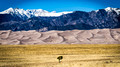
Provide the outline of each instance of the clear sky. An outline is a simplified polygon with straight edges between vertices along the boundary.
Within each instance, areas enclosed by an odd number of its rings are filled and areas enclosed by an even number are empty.
[[[120,0],[0,0],[0,12],[4,10],[9,8],[10,7],[17,8],[21,8],[26,10],[27,9],[43,9],[51,12],[52,11],[62,12],[63,11],[78,11],[76,10],[83,11],[90,11],[104,8],[109,7],[120,8]]]

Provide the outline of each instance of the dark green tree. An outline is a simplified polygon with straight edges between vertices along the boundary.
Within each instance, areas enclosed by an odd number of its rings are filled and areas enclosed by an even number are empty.
[[[58,56],[57,59],[59,60],[59,64],[63,58],[63,56]]]

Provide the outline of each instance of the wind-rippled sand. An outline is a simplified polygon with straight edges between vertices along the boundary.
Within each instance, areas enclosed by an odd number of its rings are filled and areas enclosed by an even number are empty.
[[[9,30],[7,31],[0,31],[0,44],[16,44],[14,45],[21,44],[120,44],[120,29],[96,29],[94,30],[79,30],[63,31],[54,31],[42,32],[38,32],[34,30],[26,31],[18,31],[14,32]]]

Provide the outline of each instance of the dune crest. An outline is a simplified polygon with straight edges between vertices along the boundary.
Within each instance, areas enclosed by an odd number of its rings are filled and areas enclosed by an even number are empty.
[[[26,31],[16,31],[14,32],[9,30],[5,31],[0,31],[0,43],[1,45],[8,44],[8,45],[10,44],[14,44],[16,45],[21,44],[25,45],[30,44],[120,44],[120,29],[95,29],[93,30],[77,30],[61,31],[54,31],[42,32],[38,32],[34,30]]]

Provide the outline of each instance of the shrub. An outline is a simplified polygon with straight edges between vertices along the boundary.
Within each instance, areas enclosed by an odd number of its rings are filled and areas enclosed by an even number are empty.
[[[56,58],[59,60],[59,64],[63,58],[63,56],[60,56]]]

